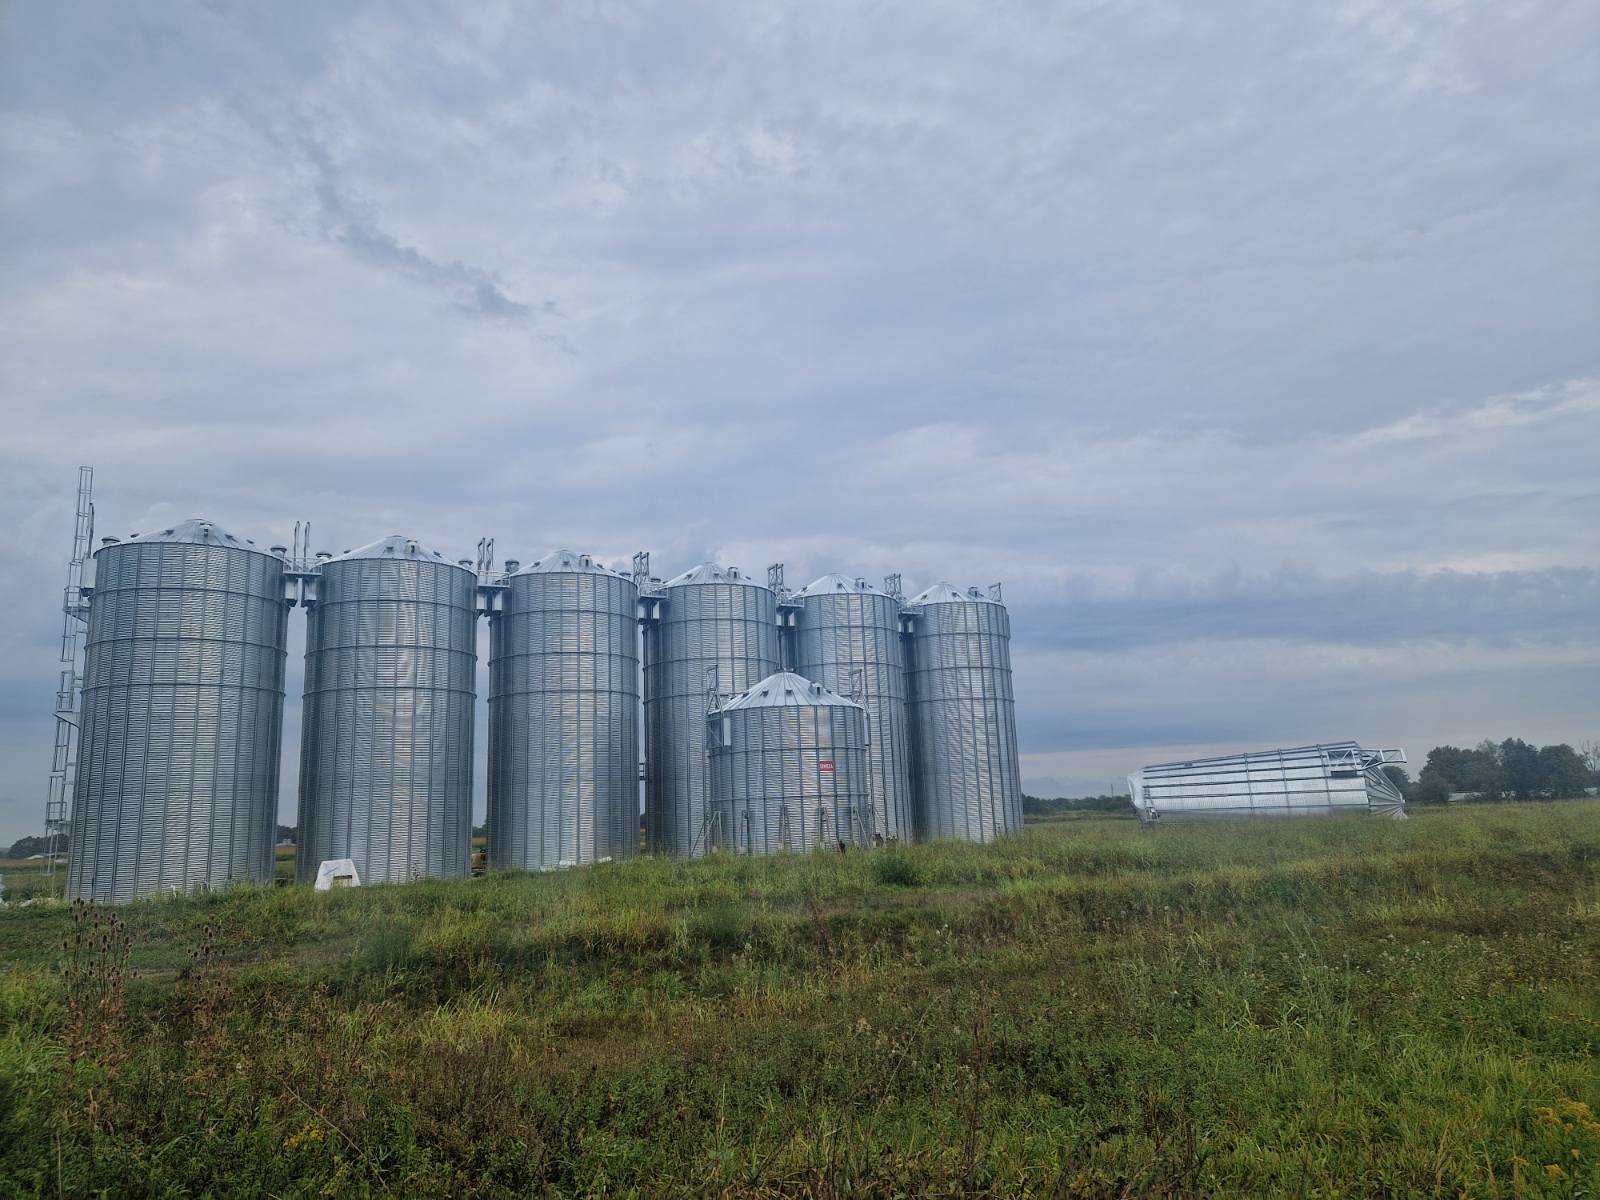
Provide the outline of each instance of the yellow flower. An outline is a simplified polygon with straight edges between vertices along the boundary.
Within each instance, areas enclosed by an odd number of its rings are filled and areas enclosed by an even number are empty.
[[[1560,1166],[1553,1164],[1549,1164],[1544,1168],[1546,1176],[1553,1179],[1563,1178],[1567,1178],[1567,1174]]]

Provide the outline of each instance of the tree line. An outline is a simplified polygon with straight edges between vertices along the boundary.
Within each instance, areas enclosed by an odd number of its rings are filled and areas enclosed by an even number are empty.
[[[1432,749],[1414,783],[1401,767],[1384,768],[1409,803],[1444,804],[1453,798],[1483,801],[1519,801],[1575,798],[1600,785],[1600,739],[1587,741],[1579,748],[1563,743],[1539,747],[1514,736],[1497,743],[1487,738],[1471,749],[1447,745]]]

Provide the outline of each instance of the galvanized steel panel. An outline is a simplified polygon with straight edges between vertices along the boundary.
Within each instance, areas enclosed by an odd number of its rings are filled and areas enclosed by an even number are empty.
[[[860,671],[861,692],[851,695],[864,706],[868,727],[868,769],[873,829],[885,838],[910,840],[914,834],[911,777],[911,740],[908,725],[905,651],[900,631],[901,602],[863,582],[831,574],[813,582],[790,598],[801,607],[793,639],[796,672],[842,694],[851,694],[854,672]]]
[[[506,578],[501,610],[493,617],[490,667],[489,857],[495,868],[538,870],[630,857],[637,853],[639,836],[638,767],[639,673],[636,586],[631,578],[607,570],[586,556],[557,552]]]
[[[648,768],[646,774],[646,824],[652,853],[699,857],[709,850],[705,833],[709,788],[706,750],[707,668],[716,668],[718,689],[725,694],[745,691],[781,667],[775,593],[766,587],[713,564],[705,564],[665,584],[661,619],[645,627],[645,710]]]
[[[1353,741],[1340,742],[1222,756],[1149,766],[1129,777],[1130,795],[1141,818],[1147,822],[1194,818],[1322,816],[1338,812],[1364,812],[1403,816],[1403,798],[1381,769],[1389,752],[1365,752]]]
[[[397,536],[322,563],[308,618],[296,873],[302,882],[314,880],[320,862],[340,857],[355,861],[364,885],[466,875],[469,866],[476,657],[476,577],[473,572]]]
[[[287,613],[281,559],[204,521],[190,521],[166,530],[102,547],[95,557],[95,585],[90,604],[66,895],[102,903],[122,903],[142,896],[271,880],[277,807]]]
[[[910,601],[915,616],[908,678],[914,746],[913,767],[916,827],[918,839],[947,838],[984,842],[1022,826],[1022,797],[1009,646],[1009,619],[1005,606],[974,591],[964,593],[942,583]]]
[[[780,671],[709,717],[713,845],[739,853],[770,854],[785,850],[805,852],[824,846],[872,844],[873,835],[865,709],[797,674]]]

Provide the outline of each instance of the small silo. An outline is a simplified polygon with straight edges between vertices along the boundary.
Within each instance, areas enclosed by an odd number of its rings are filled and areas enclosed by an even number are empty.
[[[794,672],[776,672],[708,716],[714,847],[750,854],[770,854],[785,850],[804,852],[821,846],[870,845],[873,837],[867,752],[867,719],[864,707]]]
[[[915,748],[913,772],[917,837],[987,842],[1022,825],[1022,799],[1009,648],[1009,617],[1003,604],[972,587],[965,592],[941,582],[909,601],[913,616],[909,673],[910,717]]]
[[[492,615],[489,708],[488,849],[490,862],[498,869],[540,870],[636,855],[639,838],[638,759],[639,720],[638,589],[632,578],[599,565],[588,555],[556,550],[503,578],[498,611]]]
[[[297,862],[299,879],[312,880],[325,859],[354,860],[363,884],[466,875],[469,867],[476,656],[476,573],[399,534],[321,562],[308,608]]]
[[[88,622],[79,745],[66,895],[103,904],[191,889],[270,881],[277,810],[287,614],[283,559],[198,518],[157,532],[106,542],[96,554]]]
[[[747,690],[782,667],[775,592],[738,571],[708,562],[668,581],[651,599],[655,615],[645,626],[646,824],[652,853],[695,857],[707,853],[708,785],[706,759],[707,713],[726,696]]]
[[[905,651],[900,633],[901,601],[859,579],[829,573],[789,597],[800,606],[793,638],[796,673],[859,701],[866,712],[869,737],[868,764],[873,832],[885,838],[910,839],[914,833],[910,776],[910,741],[907,723]]]

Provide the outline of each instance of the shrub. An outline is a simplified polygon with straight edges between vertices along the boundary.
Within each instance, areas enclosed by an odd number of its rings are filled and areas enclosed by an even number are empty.
[[[885,886],[912,887],[919,886],[925,882],[923,873],[914,858],[903,847],[892,845],[878,850],[871,858],[871,874],[875,883]]]

